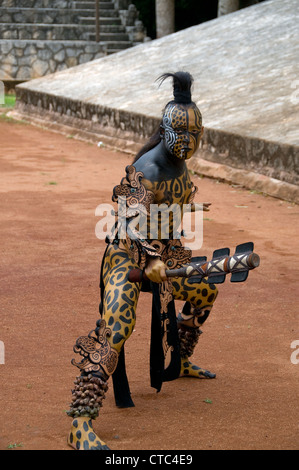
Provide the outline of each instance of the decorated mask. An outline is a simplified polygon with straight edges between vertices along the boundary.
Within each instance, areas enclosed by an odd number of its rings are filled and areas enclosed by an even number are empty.
[[[174,74],[165,74],[160,77],[161,82],[169,77],[173,77],[173,82],[174,100],[167,104],[164,111],[161,127],[161,136],[164,141],[167,150],[175,157],[182,160],[186,160],[191,158],[198,148],[203,133],[202,120],[201,114],[196,104],[192,102],[191,93],[191,87],[193,80],[190,74],[186,72],[178,72]]]
[[[198,148],[202,134],[202,118],[199,109],[194,105],[183,105],[172,103],[174,104],[168,104],[163,115],[162,126],[162,133],[167,150],[178,159],[189,160]]]

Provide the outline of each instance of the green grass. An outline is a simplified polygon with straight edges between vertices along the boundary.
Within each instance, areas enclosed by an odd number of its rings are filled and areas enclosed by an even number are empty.
[[[0,104],[0,108],[14,107],[15,105],[16,100],[16,96],[12,94],[5,94],[5,102],[4,104]]]
[[[0,107],[0,121],[14,124],[18,124],[29,125],[27,124],[29,123],[24,120],[17,120],[7,115],[7,114],[9,111],[8,109],[4,110],[6,111],[1,113],[1,105]]]
[[[7,447],[7,449],[14,449],[19,447],[23,447],[23,444],[21,443],[12,443],[13,444],[9,444]]]
[[[208,404],[212,404],[213,403],[211,399],[207,398],[204,400],[203,401]]]

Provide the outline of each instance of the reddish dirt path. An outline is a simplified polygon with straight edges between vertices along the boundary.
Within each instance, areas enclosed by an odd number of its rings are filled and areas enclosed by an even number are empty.
[[[164,385],[159,395],[149,385],[149,335],[151,295],[144,293],[139,303],[136,329],[126,346],[127,368],[135,409],[118,409],[114,404],[112,382],[99,419],[95,423],[95,429],[113,450],[274,449],[298,449],[299,397],[298,385],[299,365],[291,363],[291,342],[299,340],[298,317],[298,206],[210,180],[193,177],[199,188],[197,202],[212,202],[211,211],[206,216],[202,253],[210,257],[214,249],[229,246],[232,251],[237,244],[248,241],[255,241],[255,250],[261,257],[261,267],[250,274],[248,281],[242,284],[225,283],[219,287],[220,294],[193,357],[194,362],[217,373],[217,380],[206,381],[184,378]],[[132,161],[128,156],[26,125],[0,121],[1,221],[1,256],[0,339],[5,345],[5,364],[0,366],[1,387],[0,449],[11,447],[29,450],[67,450],[66,439],[70,424],[65,412],[70,401],[70,393],[77,370],[69,363],[74,356],[72,349],[77,336],[87,334],[96,325],[99,296],[99,267],[105,244],[95,237],[95,208],[101,203],[111,203],[111,191],[124,175],[124,167]]]

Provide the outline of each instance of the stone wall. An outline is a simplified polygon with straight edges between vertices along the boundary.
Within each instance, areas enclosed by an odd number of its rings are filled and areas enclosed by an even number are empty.
[[[27,93],[27,90],[17,87],[17,95],[18,105],[16,110],[16,114],[24,112],[27,116],[32,115],[33,120],[37,123],[41,122],[53,129],[59,129],[59,132],[71,133],[88,140],[97,141],[101,140],[107,144],[122,151],[132,152],[135,153],[146,140],[155,132],[161,120],[136,113],[129,113],[125,111],[85,102],[79,99],[80,91],[78,89],[78,94],[71,99],[51,94],[46,94],[37,92]]]
[[[10,81],[12,77],[17,81],[28,80],[28,76],[32,79],[36,78],[72,67],[106,55],[105,46],[95,43],[90,43],[79,41],[76,42],[72,41],[57,42],[53,41],[26,41],[0,40],[0,50],[1,64],[0,79],[4,81]]]
[[[276,141],[268,141],[261,138],[257,138],[240,135],[213,129],[206,130],[200,151],[201,158],[207,161],[218,163],[231,167],[261,174],[290,184],[299,185],[299,151],[298,146],[290,145]]]
[[[29,92],[17,86],[18,111],[27,116],[31,115],[61,129],[65,126],[72,129],[72,133],[94,140],[102,140],[109,145],[123,151],[136,152],[156,130],[160,123],[160,119],[139,114],[111,108],[82,101],[78,99],[68,99],[64,97],[35,92]],[[203,140],[198,153],[203,160],[218,163],[221,155],[221,164],[248,172],[253,172],[294,185],[299,185],[299,170],[298,147],[278,142],[268,142],[261,138],[251,138],[247,136],[206,128]]]
[[[72,10],[59,7],[57,8],[46,8],[38,9],[34,7],[22,8],[22,9],[14,7],[1,11],[1,23],[6,24],[12,23],[16,25],[21,24],[31,23],[43,24],[41,23],[50,24],[60,24],[77,23],[79,17],[83,15],[82,11],[78,10]],[[1,3],[0,6],[4,6]]]

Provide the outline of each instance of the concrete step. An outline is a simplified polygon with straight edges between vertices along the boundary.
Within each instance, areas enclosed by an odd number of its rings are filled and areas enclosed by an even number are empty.
[[[43,8],[73,8],[73,2],[70,0],[2,0],[0,5],[4,8],[32,8],[36,9]]]
[[[55,8],[68,9],[81,8],[80,6],[81,4],[83,9],[95,9],[95,0],[86,0],[88,1],[81,0],[77,1],[67,0],[1,0],[1,7],[6,8],[21,8],[19,9],[27,8],[32,8],[36,9],[45,8]],[[100,8],[110,9],[114,9],[114,3],[110,0],[101,0],[99,3]]]
[[[84,17],[95,18],[95,10],[85,9],[72,9],[50,8],[42,8],[38,9],[30,8],[5,8],[1,6],[0,9],[0,19],[1,23],[53,23],[64,24],[77,22],[79,17],[84,18]],[[112,18],[119,19],[118,11],[116,10],[102,8],[100,11],[101,18]]]
[[[78,9],[86,9],[95,10],[95,1],[85,1],[85,2],[81,0],[82,1],[74,1],[73,4],[73,8]],[[105,1],[107,2],[101,1],[99,3],[99,9],[105,9],[114,10],[114,3],[110,1]]]
[[[107,9],[102,8],[100,11],[100,16],[102,17],[115,18],[119,18],[119,14],[117,10]],[[88,17],[93,18],[95,17],[95,8],[94,10],[88,9],[76,9],[72,10],[74,13],[75,14],[78,12],[80,16]]]
[[[100,23],[100,25],[113,25],[113,26],[117,25],[121,25],[121,19],[116,17],[100,17],[99,21]],[[83,25],[94,25],[95,23],[95,17],[84,17],[80,16],[79,19],[79,23]]]
[[[107,9],[103,9],[103,7],[100,11],[100,16],[102,17],[115,18],[119,18],[119,14],[117,10]],[[87,9],[74,9],[73,11],[74,13],[79,12],[80,16],[88,17],[93,18],[95,17],[95,10]]]
[[[78,23],[79,17],[83,18],[86,16],[92,17],[90,10],[75,10],[71,9],[49,8],[33,9],[35,8],[6,8],[0,7],[0,19],[1,23],[34,23],[59,24]]]
[[[18,39],[23,40],[27,39],[44,40],[79,40],[92,41],[95,37],[95,26],[71,24],[60,25],[44,24],[0,24],[0,39]],[[128,41],[128,36],[123,29],[119,32],[113,28],[119,29],[118,25],[114,26],[110,25],[102,25],[101,32],[101,40],[114,41]]]
[[[105,43],[107,50],[107,52],[111,53],[121,51],[119,50],[124,50],[128,48],[132,47],[132,43],[129,41],[106,41]]]

